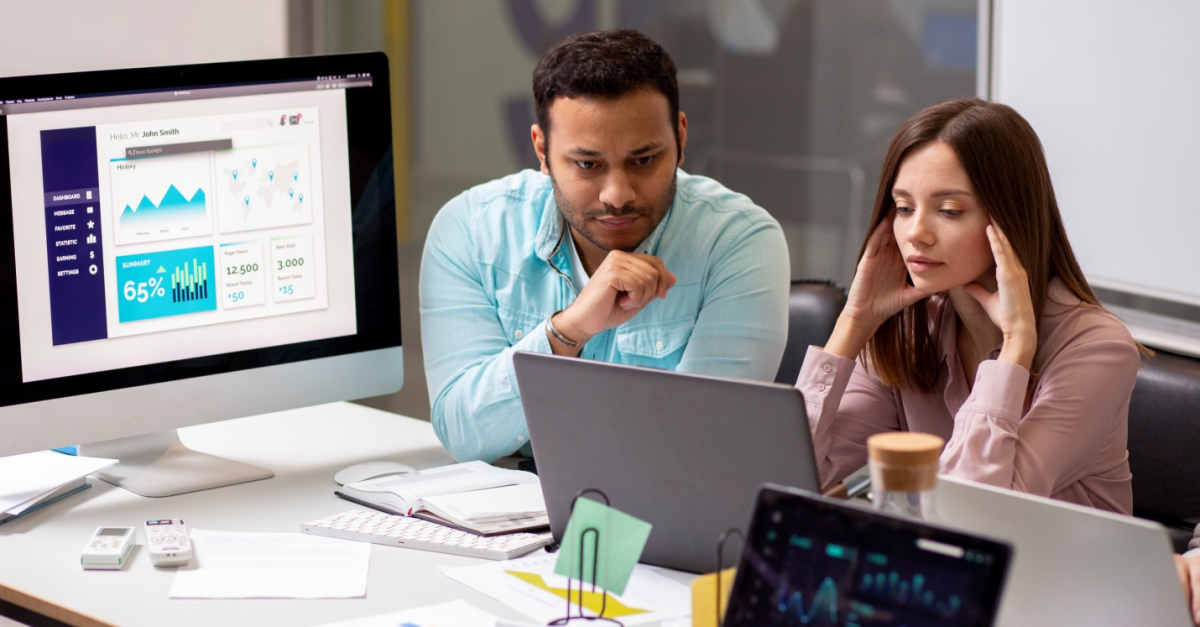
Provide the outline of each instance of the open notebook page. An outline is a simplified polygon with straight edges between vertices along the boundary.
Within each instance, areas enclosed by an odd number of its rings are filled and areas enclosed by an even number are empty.
[[[427,509],[444,517],[468,521],[517,516],[523,517],[545,515],[546,509],[540,484],[523,484],[493,489],[432,497],[422,500]]]
[[[417,501],[434,496],[455,494],[522,484],[540,486],[536,476],[526,472],[496,468],[482,462],[474,461],[407,474],[349,484],[343,490],[353,496],[356,492],[366,498],[371,494],[391,493],[401,498],[405,509],[411,508]]]

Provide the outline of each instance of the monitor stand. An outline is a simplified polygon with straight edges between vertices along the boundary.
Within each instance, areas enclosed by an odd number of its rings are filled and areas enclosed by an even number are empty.
[[[119,463],[103,471],[93,473],[99,478],[140,495],[148,497],[164,497],[270,478],[275,474],[270,470],[191,450],[182,444],[175,429],[156,433],[117,439],[78,446],[79,455],[118,459]]]

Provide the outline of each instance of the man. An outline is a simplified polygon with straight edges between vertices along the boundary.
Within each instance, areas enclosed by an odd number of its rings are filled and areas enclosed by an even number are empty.
[[[446,204],[432,223],[424,250],[420,284],[422,338],[435,432],[456,460],[491,460],[519,451],[529,452],[527,431],[512,364],[512,353],[521,350],[716,375],[771,380],[778,368],[787,334],[788,254],[780,227],[765,211],[710,179],[680,172],[687,136],[687,119],[679,109],[675,64],[659,45],[634,30],[615,30],[573,36],[552,47],[538,64],[533,78],[537,123],[531,129],[532,145],[541,163],[541,173],[529,170],[472,188]]]

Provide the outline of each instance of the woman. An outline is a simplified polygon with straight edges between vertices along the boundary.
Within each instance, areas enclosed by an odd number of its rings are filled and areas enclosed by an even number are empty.
[[[1010,107],[976,99],[960,99],[929,107],[908,120],[893,138],[885,160],[868,234],[846,305],[825,348],[810,347],[796,385],[805,395],[822,484],[833,483],[866,463],[866,437],[881,431],[906,430],[932,433],[947,439],[939,470],[952,476],[1123,513],[1132,512],[1131,478],[1126,451],[1128,406],[1139,363],[1139,346],[1115,317],[1100,307],[1074,257],[1060,217],[1040,142],[1029,124]]]

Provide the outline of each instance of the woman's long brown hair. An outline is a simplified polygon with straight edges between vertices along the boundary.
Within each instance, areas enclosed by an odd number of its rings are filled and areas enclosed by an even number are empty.
[[[900,165],[910,153],[932,142],[943,142],[954,151],[974,188],[978,200],[1008,238],[1027,273],[1035,316],[1041,318],[1050,281],[1057,278],[1085,304],[1099,305],[1076,260],[1065,233],[1040,140],[1027,121],[1009,106],[977,99],[956,99],[925,108],[904,123],[892,140],[883,165],[868,234],[887,217],[894,206],[892,191]],[[939,352],[931,335],[925,300],[906,308],[882,324],[866,347],[873,367],[885,385],[929,392],[937,388]]]

